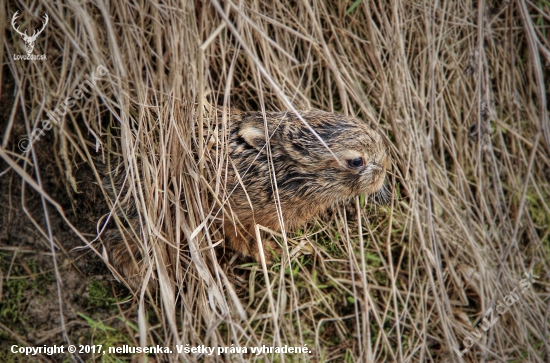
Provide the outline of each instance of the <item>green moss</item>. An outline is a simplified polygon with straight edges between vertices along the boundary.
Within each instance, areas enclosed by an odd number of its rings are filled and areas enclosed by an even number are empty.
[[[10,279],[4,285],[6,298],[0,303],[0,321],[10,323],[14,323],[21,318],[21,310],[22,306],[21,302],[23,299],[23,292],[27,289],[29,284],[26,279]]]
[[[4,283],[4,295],[0,302],[0,320],[6,324],[15,326],[18,332],[24,333],[20,324],[13,324],[26,321],[26,317],[24,313],[29,299],[29,295],[45,295],[47,286],[51,285],[53,278],[49,272],[43,272],[35,259],[31,258],[26,261],[26,268],[20,265],[13,265],[10,271],[10,276]],[[8,256],[0,254],[0,268],[7,270],[9,266],[5,266]]]
[[[88,291],[89,295],[88,299],[88,303],[90,307],[108,307],[113,305],[116,301],[116,300],[111,293],[107,288],[103,282],[94,279],[89,282],[88,287]]]
[[[89,361],[109,363],[116,363],[130,361],[132,357],[118,357],[113,354],[102,354],[102,352],[107,352],[110,347],[119,347],[125,345],[134,345],[134,343],[130,337],[121,329],[109,325],[99,319],[95,320],[88,316],[82,313],[78,313],[79,316],[86,321],[90,329],[86,329],[87,333],[79,340],[79,344],[92,346],[93,344],[98,350],[100,345],[101,352],[94,354],[95,361],[93,358]],[[120,317],[119,320],[128,324]],[[128,325],[132,328],[136,327],[132,325]]]

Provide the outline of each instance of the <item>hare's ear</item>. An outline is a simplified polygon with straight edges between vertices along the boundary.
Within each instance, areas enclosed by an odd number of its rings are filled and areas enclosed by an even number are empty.
[[[243,123],[241,126],[238,134],[251,146],[259,150],[263,149],[266,143],[265,138],[265,129],[263,124],[259,123]]]

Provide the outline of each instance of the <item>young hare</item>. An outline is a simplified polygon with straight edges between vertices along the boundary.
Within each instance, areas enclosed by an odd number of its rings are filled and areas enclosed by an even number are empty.
[[[314,110],[295,112],[242,112],[233,110],[229,118],[229,134],[228,163],[224,177],[226,181],[225,194],[219,198],[227,201],[224,207],[227,213],[223,223],[228,247],[260,262],[260,252],[255,234],[255,225],[259,224],[273,230],[281,230],[281,220],[286,230],[301,226],[335,203],[363,194],[376,194],[383,199],[387,198],[384,183],[386,172],[390,166],[390,159],[381,135],[364,122],[348,116]],[[117,230],[109,230],[103,235],[109,260],[129,287],[137,291],[144,276],[145,266],[139,244],[129,235],[122,236]],[[125,210],[132,228],[138,230],[139,225],[135,208],[129,201],[119,207]],[[280,252],[280,248],[272,241],[266,240],[263,246],[267,263],[273,263],[273,251]],[[123,177],[119,174],[113,180],[106,178],[106,189],[120,189]]]
[[[250,112],[246,113],[234,111],[230,118],[228,182],[229,210],[237,219],[236,224],[226,218],[224,228],[229,247],[259,261],[260,255],[254,229],[256,223],[274,230],[281,230],[280,213],[286,230],[303,225],[335,203],[363,194],[378,194],[383,199],[387,199],[384,184],[386,172],[390,166],[390,159],[381,135],[364,122],[348,116],[315,110],[301,111],[297,114],[290,112],[265,112]],[[280,251],[273,241],[264,244],[265,255],[268,263],[272,262],[273,253],[269,250]]]

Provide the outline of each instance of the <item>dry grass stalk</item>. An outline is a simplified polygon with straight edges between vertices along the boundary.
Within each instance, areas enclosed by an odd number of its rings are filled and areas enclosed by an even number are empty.
[[[49,56],[43,63],[6,60],[18,84],[18,102],[23,108],[29,133],[44,117],[45,111],[55,109],[100,64],[110,71],[51,132],[57,141],[52,146],[69,185],[76,187],[72,179],[74,163],[85,161],[94,169],[98,158],[105,162],[117,155],[123,162],[128,189],[108,205],[135,204],[141,224],[127,233],[136,235],[146,256],[149,277],[160,287],[154,296],[139,292],[139,343],[251,347],[265,345],[309,346],[313,354],[280,357],[280,361],[400,361],[544,361],[547,342],[550,241],[550,153],[543,76],[549,72],[541,66],[537,49],[549,45],[536,32],[548,32],[548,19],[518,0],[495,10],[486,2],[363,1],[347,14],[351,3],[337,2],[211,2],[98,2],[43,3],[37,13],[47,12],[51,21],[39,45]],[[336,206],[329,216],[279,239],[286,248],[280,265],[269,269],[215,256],[223,234],[212,221],[223,214],[211,194],[223,202],[225,185],[220,170],[227,167],[225,138],[227,119],[217,122],[215,104],[219,109],[278,110],[313,107],[352,114],[374,123],[391,140],[394,168],[390,183],[396,195],[390,206],[373,208],[358,201]],[[541,277],[461,358],[456,354],[485,312],[518,286],[525,270]],[[44,214],[56,206],[41,188],[36,154],[1,148],[0,155],[32,187],[44,196]],[[164,329],[153,331],[144,317],[148,303],[157,313]],[[233,361],[278,361],[271,355],[231,355]],[[4,46],[12,53],[21,51],[20,38],[4,36]],[[37,4],[22,0],[7,7],[8,14]],[[200,356],[165,356],[166,361],[202,361]],[[4,134],[3,147],[15,139],[9,128]],[[42,234],[54,245],[50,226]],[[550,10],[548,3],[539,3],[543,14]],[[125,220],[112,215],[121,230]],[[314,256],[302,255],[309,247]],[[92,244],[100,255],[101,245]]]

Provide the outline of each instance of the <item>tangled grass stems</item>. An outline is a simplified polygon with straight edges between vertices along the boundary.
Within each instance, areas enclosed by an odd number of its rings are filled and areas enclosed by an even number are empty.
[[[513,360],[547,362],[547,309],[550,250],[549,145],[543,76],[549,76],[539,59],[549,51],[537,32],[548,31],[548,19],[521,1],[506,2],[497,10],[486,2],[367,1],[355,2],[196,2],[81,2],[36,4],[23,0],[6,5],[7,15],[26,8],[26,16],[47,12],[51,21],[36,47],[49,54],[46,62],[26,62],[3,58],[17,83],[17,106],[23,110],[27,134],[40,125],[46,111],[57,108],[90,71],[103,64],[109,71],[108,77],[62,119],[46,139],[68,189],[78,190],[73,171],[78,164],[87,163],[101,185],[98,159],[105,163],[111,155],[117,155],[128,184],[116,201],[103,193],[119,229],[138,240],[148,280],[159,288],[155,291],[137,290],[139,343],[206,345],[211,347],[278,345],[309,346],[312,354],[285,356],[238,354],[217,357],[224,361],[354,362],[395,361],[399,362]],[[387,137],[393,161],[390,205],[374,208],[358,200],[335,208],[303,229],[276,236],[286,250],[273,268],[248,264],[222,250],[223,231],[213,221],[229,214],[219,208],[227,198],[222,170],[227,167],[227,117],[217,118],[217,110],[290,110],[312,107],[354,115],[371,123]],[[475,346],[459,358],[454,352],[497,300],[517,286],[525,270],[542,276],[501,321],[480,337]],[[18,144],[10,122],[4,133],[0,157],[44,198],[44,215],[62,212],[41,186],[39,168],[44,162],[34,149],[24,156],[8,146]],[[138,226],[128,225],[114,210],[131,204],[139,218]],[[11,54],[21,50],[21,39],[5,30],[4,47]],[[164,361],[204,361],[200,355],[162,355]],[[55,242],[51,226],[35,225],[54,250]],[[155,330],[148,324],[145,307],[151,307],[163,329]],[[100,242],[92,243],[95,252],[108,261]],[[382,194],[371,197],[375,204],[386,199]],[[550,11],[548,4],[540,3],[542,13]],[[92,241],[80,234],[84,246]]]

